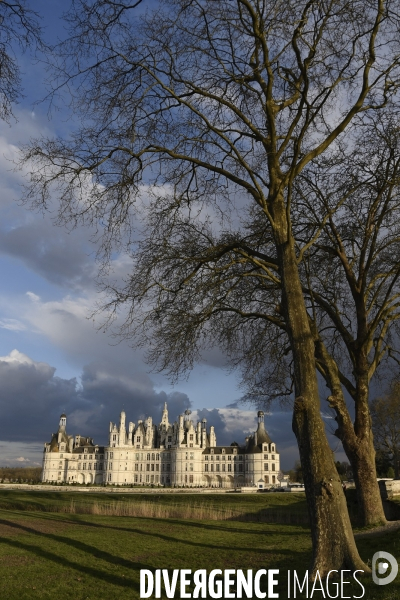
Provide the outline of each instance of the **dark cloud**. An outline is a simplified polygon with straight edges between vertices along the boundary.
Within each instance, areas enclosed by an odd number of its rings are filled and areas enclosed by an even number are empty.
[[[93,287],[95,266],[93,255],[95,248],[89,244],[87,240],[89,236],[87,231],[77,229],[69,233],[63,229],[52,226],[48,218],[41,218],[37,215],[24,223],[10,229],[1,231],[0,240],[0,252],[21,260],[27,267],[53,284],[64,286],[74,289]]]
[[[154,388],[151,379],[142,372],[128,376],[111,365],[96,363],[84,367],[80,386],[75,378],[68,380],[56,376],[54,368],[47,364],[35,362],[17,351],[13,351],[10,356],[0,359],[0,436],[2,440],[29,442],[43,442],[49,439],[51,433],[57,429],[59,416],[64,411],[68,416],[68,429],[71,434],[91,435],[99,443],[106,443],[109,421],[118,421],[120,412],[124,409],[127,415],[127,419],[136,422],[140,418],[150,415],[156,420],[160,420],[164,402],[168,402],[171,420],[191,406],[191,402],[186,394],[175,392],[168,394],[163,391],[157,392]]]

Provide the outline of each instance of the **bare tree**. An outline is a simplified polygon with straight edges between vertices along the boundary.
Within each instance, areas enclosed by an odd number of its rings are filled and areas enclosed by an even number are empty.
[[[398,92],[398,2],[351,2],[292,1],[265,3],[254,0],[239,0],[235,2],[174,1],[136,24],[124,10],[109,27],[97,29],[78,23],[68,44],[64,46],[58,73],[80,81],[75,105],[87,120],[70,141],[39,140],[27,149],[24,159],[32,164],[29,200],[44,207],[55,189],[59,191],[60,221],[97,223],[107,259],[115,241],[131,251],[135,262],[133,276],[124,290],[116,290],[112,308],[128,302],[131,309],[124,333],[141,328],[142,336],[152,339],[152,357],[174,373],[189,366],[205,343],[238,335],[223,318],[224,314],[258,318],[240,298],[240,292],[253,279],[263,284],[254,300],[265,304],[265,334],[272,340],[282,328],[287,336],[293,371],[294,395],[293,427],[299,446],[313,535],[313,569],[324,573],[341,567],[368,569],[358,557],[341,485],[328,444],[321,415],[315,360],[315,343],[301,275],[303,262],[320,231],[303,244],[294,189],[298,176],[322,155],[333,157],[344,133],[357,114],[382,110]],[[132,234],[134,203],[142,214],[145,230],[135,243]],[[252,244],[253,230],[264,231],[259,245]],[[73,67],[67,63],[71,45],[75,50]]]
[[[15,0],[11,1],[1,0],[0,7],[0,118],[7,121],[12,115],[12,105],[17,101],[21,94],[21,84],[20,67],[16,53],[17,46],[23,51],[29,47],[44,49],[44,45],[41,34],[40,19],[38,13],[28,7],[25,0]]]
[[[377,449],[389,457],[394,469],[395,478],[400,479],[400,386],[398,382],[392,384],[389,394],[382,397],[375,398],[371,403],[371,411],[376,444]]]

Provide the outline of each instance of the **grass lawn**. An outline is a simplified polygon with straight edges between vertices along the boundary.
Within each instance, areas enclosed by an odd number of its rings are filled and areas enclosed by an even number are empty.
[[[112,600],[116,598],[127,599],[139,599],[139,570],[163,568],[171,569],[247,569],[278,568],[283,585],[280,590],[280,598],[286,599],[286,572],[295,569],[302,577],[310,561],[311,549],[310,534],[307,526],[300,525],[231,521],[206,521],[172,518],[142,518],[49,512],[59,504],[71,502],[70,494],[49,494],[1,491],[0,496],[0,598],[9,600],[40,599]],[[297,509],[304,499],[287,494],[268,494],[256,496],[236,495],[236,503],[248,512],[258,513],[266,508],[279,507],[283,510]],[[400,561],[400,532],[360,539],[358,545],[364,561],[370,560],[375,551],[382,550],[390,552]],[[400,598],[400,576],[392,585],[377,587],[366,578],[363,584],[368,587],[364,598],[371,600],[394,600]],[[216,505],[230,497],[210,496],[200,498]],[[165,502],[181,502],[182,510],[189,499],[170,495]],[[83,502],[89,503],[95,499],[85,495]],[[359,596],[362,588],[355,586],[354,594]],[[315,592],[312,598],[322,598],[322,592]],[[346,586],[347,594],[351,596],[350,586]],[[110,501],[107,496],[99,502]]]

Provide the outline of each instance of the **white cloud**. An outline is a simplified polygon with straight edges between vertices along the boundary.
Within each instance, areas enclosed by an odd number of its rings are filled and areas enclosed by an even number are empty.
[[[26,458],[25,458],[21,456],[21,457],[16,458],[15,460],[18,462],[31,462],[30,459]]]
[[[16,319],[8,318],[4,318],[0,319],[0,328],[5,329],[12,331],[18,332],[19,331],[23,331],[26,329],[25,325]]]
[[[40,296],[39,296],[34,293],[30,291],[29,291],[25,294],[34,302],[38,302],[40,300]]]

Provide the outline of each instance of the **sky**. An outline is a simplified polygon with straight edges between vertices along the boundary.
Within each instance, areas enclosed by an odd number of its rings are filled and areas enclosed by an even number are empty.
[[[25,174],[14,170],[13,162],[21,145],[40,135],[54,135],[55,130],[67,135],[73,124],[66,113],[58,112],[49,115],[46,104],[37,103],[45,94],[45,72],[43,64],[35,62],[30,54],[20,55],[16,49],[23,72],[22,82],[25,96],[14,108],[15,118],[8,123],[0,122],[0,179],[2,192],[0,198],[0,277],[2,282],[0,293],[0,466],[41,465],[43,445],[57,429],[60,413],[67,413],[67,430],[69,434],[89,435],[99,444],[106,444],[109,421],[118,422],[120,410],[125,410],[129,422],[151,415],[158,422],[164,402],[168,402],[170,421],[190,407],[194,420],[206,417],[209,425],[215,425],[218,444],[243,443],[246,435],[256,429],[256,407],[241,404],[240,373],[227,371],[225,358],[217,348],[209,352],[185,379],[172,386],[163,374],[152,373],[144,361],[144,350],[116,340],[100,328],[101,320],[90,318],[97,299],[95,249],[90,240],[90,231],[81,227],[70,232],[54,225],[52,213],[42,214],[28,210],[19,201]],[[266,416],[266,427],[281,454],[281,468],[290,469],[299,456],[291,425],[291,413],[276,405]],[[57,0],[36,0],[30,3],[43,17],[46,41],[53,42],[64,35],[61,13],[68,3]],[[116,257],[115,270],[127,269],[124,257]],[[344,454],[337,452],[337,459],[344,460]],[[332,448],[338,445],[332,439]]]

